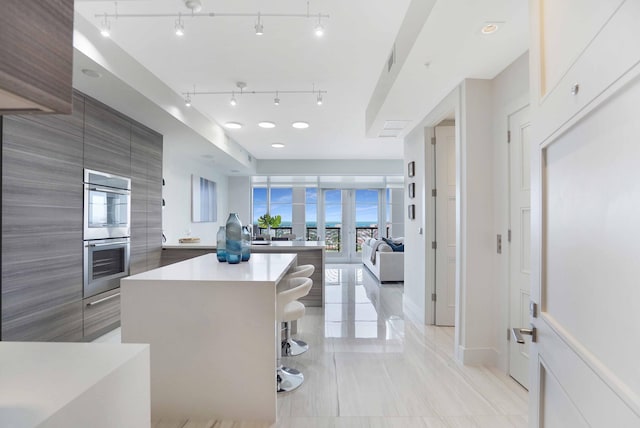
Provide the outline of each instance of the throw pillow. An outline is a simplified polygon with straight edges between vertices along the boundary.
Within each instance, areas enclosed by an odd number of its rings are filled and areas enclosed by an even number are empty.
[[[383,238],[382,238],[387,245],[389,245],[394,252],[404,252],[404,244],[398,244],[394,243],[391,239]]]

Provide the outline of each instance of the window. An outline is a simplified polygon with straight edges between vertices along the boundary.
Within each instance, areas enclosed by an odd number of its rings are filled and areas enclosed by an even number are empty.
[[[306,231],[305,235],[305,239],[314,241],[318,239],[317,230],[317,201],[318,188],[305,188],[305,227]]]

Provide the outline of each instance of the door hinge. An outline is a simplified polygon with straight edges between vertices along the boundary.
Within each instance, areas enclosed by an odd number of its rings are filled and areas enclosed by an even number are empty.
[[[437,243],[436,241],[432,241],[432,249],[437,249]]]
[[[436,144],[436,137],[431,137],[431,144],[434,145]]]
[[[432,293],[431,298],[431,299],[433,302],[437,301],[437,298],[436,293]]]
[[[511,229],[508,229],[508,242],[511,242],[511,238],[512,232],[511,234]]]
[[[507,143],[510,143],[511,141],[511,131],[509,131],[511,130],[507,131]]]
[[[431,197],[436,197],[437,195],[437,189],[432,189],[431,195],[433,196]]]

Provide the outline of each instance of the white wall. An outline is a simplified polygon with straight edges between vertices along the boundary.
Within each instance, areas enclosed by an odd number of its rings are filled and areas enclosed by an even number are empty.
[[[495,167],[494,184],[494,234],[501,234],[503,238],[503,254],[494,253],[494,262],[496,277],[496,288],[495,292],[498,297],[499,310],[496,314],[495,322],[497,327],[495,332],[498,355],[497,366],[506,371],[508,367],[508,343],[505,338],[505,333],[510,326],[509,317],[509,251],[506,239],[509,226],[509,202],[508,197],[509,191],[508,146],[507,142],[508,116],[526,106],[529,102],[529,54],[525,53],[491,81],[493,120],[494,162]]]
[[[431,239],[426,235],[427,227],[427,219],[425,208],[426,187],[431,185],[426,180],[426,154],[429,136],[425,136],[424,128],[419,128],[407,136],[404,143],[405,165],[405,200],[404,215],[405,221],[404,226],[405,246],[404,269],[404,291],[403,304],[405,315],[414,321],[423,324],[430,323],[428,316],[429,309],[426,296],[431,294],[426,286],[428,270],[426,266],[427,256],[427,239]],[[415,162],[415,177],[407,177],[407,166],[408,162]],[[406,188],[411,182],[415,183],[415,198],[410,199]],[[415,220],[408,219],[408,205],[415,204]]]
[[[504,251],[500,256],[496,251],[496,234],[501,233],[505,238],[508,226],[508,173],[506,137],[507,115],[526,104],[528,97],[528,57],[525,53],[493,80],[465,80],[444,99],[405,139],[405,162],[416,160],[416,198],[405,203],[416,203],[416,222],[407,221],[405,228],[406,239],[404,308],[406,315],[415,321],[433,323],[433,305],[429,297],[433,291],[433,252],[429,243],[433,240],[433,205],[427,191],[432,187],[430,166],[433,160],[429,145],[433,127],[451,113],[455,114],[458,189],[457,200],[458,269],[457,273],[456,352],[457,359],[465,364],[486,363],[506,368],[507,355],[506,329],[508,322],[508,261]],[[424,227],[425,235],[417,234],[417,227]]]
[[[237,213],[243,225],[251,225],[251,178],[246,176],[230,176],[228,179],[228,211]]]
[[[256,175],[304,175],[312,176],[317,175],[321,176],[342,175],[372,175],[377,176],[394,175],[398,175],[402,174],[403,168],[403,163],[402,159],[377,160],[356,160],[331,159],[327,160],[257,160]]]
[[[215,243],[218,227],[225,224],[228,214],[228,180],[227,176],[219,172],[222,168],[211,161],[197,158],[184,153],[178,142],[165,139],[163,151],[163,176],[165,183],[163,190],[163,197],[165,204],[163,211],[163,232],[167,239],[167,244],[176,244],[180,238],[186,237],[189,233],[193,237],[199,237],[203,243]],[[202,177],[215,182],[217,186],[217,221],[208,223],[191,223],[191,178],[192,174]]]

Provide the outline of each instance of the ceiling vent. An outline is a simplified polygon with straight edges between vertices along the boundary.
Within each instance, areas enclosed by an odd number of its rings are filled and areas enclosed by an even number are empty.
[[[383,129],[386,130],[398,130],[400,131],[404,129],[410,122],[410,120],[388,120],[384,122]]]
[[[392,49],[392,50],[387,62],[388,72],[390,72],[392,68],[396,61],[396,47],[395,42]]]
[[[399,135],[401,131],[402,130],[381,130],[378,136],[384,138],[397,138]]]

